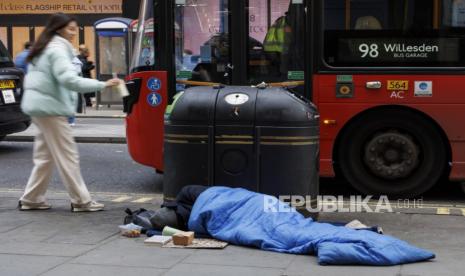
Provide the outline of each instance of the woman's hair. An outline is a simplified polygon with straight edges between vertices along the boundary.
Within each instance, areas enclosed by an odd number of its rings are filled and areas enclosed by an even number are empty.
[[[73,17],[62,13],[53,14],[50,19],[49,19],[45,28],[41,34],[38,39],[34,44],[27,58],[27,62],[32,62],[33,59],[41,54],[51,40],[57,33],[57,31],[67,26],[71,22],[76,21],[77,20]]]

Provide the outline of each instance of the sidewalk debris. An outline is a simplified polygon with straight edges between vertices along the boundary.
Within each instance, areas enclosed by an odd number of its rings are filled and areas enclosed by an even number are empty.
[[[175,233],[172,237],[172,238],[174,245],[183,246],[187,246],[192,244],[194,239],[194,232],[190,231],[188,232],[181,232]]]
[[[221,241],[214,239],[199,238],[195,238],[192,243],[192,244],[185,246],[179,245],[175,245],[172,240],[166,244],[161,247],[165,248],[175,248],[196,249],[223,249],[230,243]]]
[[[135,238],[140,236],[142,228],[141,226],[131,223],[123,225],[119,225],[119,228],[121,232],[121,235],[126,237]]]
[[[144,243],[149,244],[161,245],[165,245],[166,244],[172,240],[172,238],[171,236],[155,235],[153,236],[148,238],[144,240]]]
[[[360,221],[356,219],[344,225],[346,226],[345,227],[352,229],[359,230],[367,230],[375,232],[379,234],[383,234],[383,230],[382,227],[378,226],[372,226],[370,227],[360,222]]]
[[[178,233],[182,233],[183,231],[172,227],[166,226],[165,226],[162,231],[162,235],[165,236],[172,236]]]

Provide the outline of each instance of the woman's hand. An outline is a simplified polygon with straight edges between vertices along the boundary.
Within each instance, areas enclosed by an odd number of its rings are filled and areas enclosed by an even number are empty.
[[[114,79],[107,80],[105,84],[106,84],[106,87],[111,87],[116,86],[123,82],[123,80],[116,78],[112,78]]]

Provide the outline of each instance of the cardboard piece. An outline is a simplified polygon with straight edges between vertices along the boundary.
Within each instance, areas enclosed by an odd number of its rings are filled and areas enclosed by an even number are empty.
[[[221,249],[225,248],[228,244],[229,243],[213,239],[195,238],[192,243],[192,244],[185,246],[174,245],[173,241],[171,241],[161,247],[165,248],[177,248],[198,249]]]
[[[194,239],[194,232],[190,232],[192,231],[188,232],[183,232],[175,233],[172,237],[172,238],[174,245],[178,245],[185,246],[192,244],[192,243]]]

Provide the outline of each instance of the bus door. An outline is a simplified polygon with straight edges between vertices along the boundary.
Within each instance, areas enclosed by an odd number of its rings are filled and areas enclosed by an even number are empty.
[[[126,79],[126,82],[130,95],[124,99],[124,110],[127,114],[126,119],[126,135],[129,153],[134,160],[140,163],[154,168],[157,170],[162,170],[162,157],[161,150],[163,143],[163,117],[166,106],[167,96],[167,76],[166,71],[157,70],[155,66],[155,40],[154,17],[154,8],[152,0],[142,0],[140,7],[140,12],[132,52],[132,56],[129,70],[130,72]]]
[[[232,48],[230,26],[229,0],[176,0],[175,11],[174,33],[175,45],[174,53],[177,87],[177,91],[184,90],[185,84],[190,85],[198,83],[199,85],[211,83],[231,84],[232,68],[231,54]]]
[[[311,71],[310,53],[312,45],[310,37],[307,17],[309,17],[310,10],[307,6],[307,1],[285,0],[273,0],[269,1],[253,0],[249,0],[248,15],[249,21],[247,43],[248,47],[246,83],[254,85],[263,82],[273,85],[281,84],[308,97],[310,88],[311,79],[310,75]],[[307,81],[307,88],[305,91],[305,82]]]
[[[131,22],[128,29],[128,53],[130,58],[132,58],[133,54],[134,44],[135,46],[135,42],[137,35],[138,25],[138,21],[137,19],[132,21]]]
[[[366,194],[415,196],[431,188],[449,169],[450,156],[462,161],[455,164],[452,173],[464,159],[463,150],[450,155],[447,136],[452,140],[463,135],[453,124],[455,114],[460,114],[462,106],[457,104],[461,101],[460,91],[464,84],[463,77],[465,62],[463,51],[465,19],[464,9],[456,4],[463,1],[441,0],[325,0],[319,2],[323,17],[319,20],[320,46],[319,72],[314,79],[314,98],[321,115],[321,175],[328,176],[334,175],[333,166],[359,191]]]
[[[208,85],[214,83],[231,84],[231,48],[229,28],[229,2],[225,0],[144,0],[141,4],[138,31],[135,42],[131,67],[131,73],[127,82],[131,95],[126,101],[125,108],[127,115],[127,140],[129,151],[133,159],[142,164],[153,167],[157,170],[162,171],[163,167],[162,146],[163,148],[164,113],[168,103],[176,93],[183,91],[187,85]]]
[[[304,86],[306,75],[308,52],[311,46],[307,44],[307,14],[306,9],[307,1],[299,0],[271,0],[267,1],[259,0],[242,1],[220,0],[177,0],[175,15],[175,51],[176,75],[178,84],[198,82],[209,83],[219,83],[228,85],[256,85],[263,82],[270,83],[279,83],[292,81],[292,87],[305,94]]]

